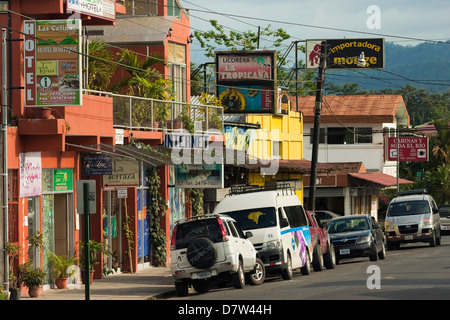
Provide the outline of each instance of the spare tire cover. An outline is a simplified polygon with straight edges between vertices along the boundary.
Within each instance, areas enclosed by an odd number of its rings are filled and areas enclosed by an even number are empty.
[[[199,269],[207,269],[211,267],[215,263],[217,256],[215,248],[213,242],[207,238],[198,238],[193,241],[188,245],[187,250],[187,258],[190,264],[195,267]]]

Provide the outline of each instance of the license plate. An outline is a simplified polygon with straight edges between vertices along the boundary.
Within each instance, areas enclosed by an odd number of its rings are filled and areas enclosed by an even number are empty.
[[[341,255],[345,255],[350,254],[350,249],[340,249],[340,253]]]
[[[209,278],[211,275],[210,271],[205,271],[207,272],[201,272],[197,273],[199,279],[202,279]]]
[[[407,235],[409,236],[405,236],[405,240],[413,240],[413,236],[411,235]]]
[[[444,230],[450,230],[450,226],[441,226],[441,229]]]

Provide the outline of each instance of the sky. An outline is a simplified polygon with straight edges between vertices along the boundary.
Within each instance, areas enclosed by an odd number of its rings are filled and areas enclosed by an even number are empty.
[[[450,1],[446,0],[389,0],[339,0],[276,0],[181,0],[182,5],[190,11],[191,31],[206,31],[214,29],[208,21],[212,19],[217,20],[226,30],[245,31],[251,30],[257,32],[258,26],[264,28],[270,25],[271,30],[281,28],[291,35],[291,39],[286,41],[286,47],[293,41],[309,39],[375,38],[385,38],[385,42],[392,42],[402,45],[416,45],[421,43],[425,40],[450,40]],[[191,47],[191,62],[202,63],[211,60],[206,58],[198,44],[194,42]],[[261,47],[271,50],[270,43],[261,39]]]

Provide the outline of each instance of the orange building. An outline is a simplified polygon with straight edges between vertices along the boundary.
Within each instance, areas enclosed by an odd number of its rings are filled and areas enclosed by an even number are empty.
[[[131,264],[134,271],[151,263],[151,240],[148,235],[150,221],[147,206],[148,185],[145,181],[145,169],[153,166],[148,161],[141,161],[145,154],[131,155],[113,148],[116,144],[124,147],[131,139],[150,145],[159,145],[163,140],[163,131],[144,130],[138,126],[117,126],[117,120],[114,112],[115,104],[121,103],[119,97],[101,95],[87,91],[81,92],[81,106],[64,105],[45,107],[51,113],[43,116],[38,113],[43,107],[27,106],[29,78],[25,73],[27,66],[26,46],[24,20],[51,20],[80,19],[84,34],[81,38],[92,39],[95,35],[118,50],[126,48],[145,57],[158,54],[165,63],[157,68],[163,76],[174,83],[176,101],[188,102],[190,89],[188,78],[190,71],[189,41],[190,25],[188,14],[176,0],[159,0],[153,4],[125,5],[125,1],[103,0],[96,3],[101,6],[101,10],[81,6],[83,1],[49,0],[15,0],[10,2],[3,1],[0,10],[0,24],[6,31],[7,40],[6,61],[6,89],[1,96],[7,100],[7,146],[6,155],[8,171],[8,187],[7,212],[2,212],[0,245],[2,249],[6,241],[17,244],[22,248],[18,261],[14,261],[14,270],[28,259],[32,259],[35,267],[40,267],[49,273],[46,257],[48,249],[59,255],[77,256],[80,248],[78,242],[83,240],[84,228],[83,215],[79,213],[81,204],[77,202],[76,181],[81,180],[95,180],[96,213],[90,215],[92,240],[106,244],[113,255],[100,258],[95,268],[94,278],[102,278],[104,270],[116,268],[130,269],[130,259],[126,258],[128,244],[132,243]],[[136,163],[126,169],[136,168],[137,183],[127,182],[123,185],[105,185],[105,175],[86,170],[86,164],[100,153],[113,159],[112,166],[118,166],[118,161],[131,161]],[[172,195],[168,189],[170,174],[169,166],[160,159],[157,163],[161,182],[160,193],[168,204]],[[36,231],[42,233],[45,247],[33,253],[28,236],[36,235]],[[127,241],[121,227],[127,215],[133,218],[129,226],[133,234],[132,242]],[[160,223],[166,234],[167,244],[170,237],[170,215],[166,214]],[[7,282],[8,258],[1,257],[0,276]],[[41,72],[52,69],[52,62],[40,62]],[[73,89],[81,79],[62,84]],[[124,71],[119,69],[114,79],[121,79]],[[49,276],[44,283],[51,286],[53,280]],[[119,194],[117,187],[121,187],[125,192]],[[41,89],[40,98],[45,96]]]

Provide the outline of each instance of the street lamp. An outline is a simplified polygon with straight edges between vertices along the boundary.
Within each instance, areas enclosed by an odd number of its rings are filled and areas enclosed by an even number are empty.
[[[322,108],[323,92],[324,83],[325,77],[325,63],[327,55],[327,42],[322,40],[321,47],[318,74],[314,114],[313,144],[312,156],[311,163],[310,186],[309,188],[308,209],[315,212],[315,202],[316,180],[316,176],[318,157],[319,138],[320,120],[321,112]],[[366,67],[366,62],[364,52],[361,53],[357,61],[357,67]],[[353,59],[352,57],[347,59]]]

